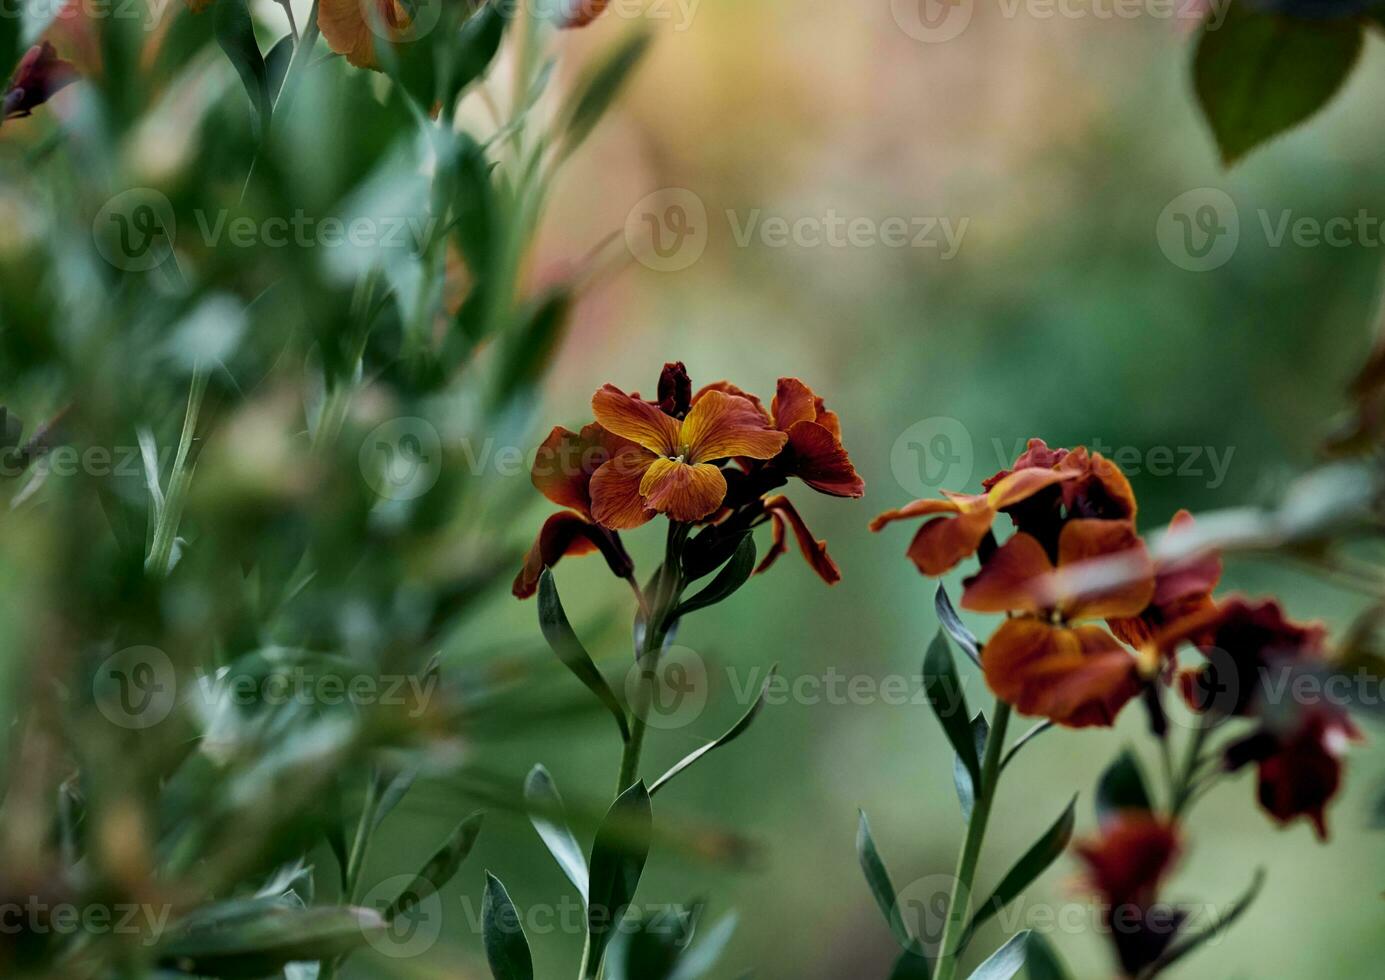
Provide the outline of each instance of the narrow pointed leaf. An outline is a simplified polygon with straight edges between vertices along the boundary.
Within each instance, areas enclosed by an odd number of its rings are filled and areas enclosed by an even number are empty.
[[[644,56],[651,42],[651,35],[642,31],[628,37],[581,83],[567,113],[567,127],[564,153],[569,154],[579,147],[592,132]]]
[[[733,936],[738,925],[738,915],[732,911],[719,920],[677,963],[667,980],[702,980],[710,975]]]
[[[1151,970],[1150,975],[1162,971],[1193,952],[1205,943],[1220,937],[1222,933],[1237,921],[1255,900],[1263,886],[1266,876],[1264,868],[1258,868],[1248,888],[1234,903],[1209,926],[1195,934],[1173,944],[1160,958]]]
[[[526,779],[524,789],[525,800],[530,805],[529,820],[564,874],[577,889],[585,905],[589,887],[587,865],[580,847],[567,825],[561,798],[549,772],[541,765],[535,765]]]
[[[385,912],[386,918],[391,921],[441,889],[456,873],[473,848],[485,815],[479,810],[461,821],[432,857],[398,896]]]
[[[912,939],[900,913],[896,891],[877,849],[864,811],[859,811],[858,831],[856,841],[858,859],[870,890],[892,933],[899,944],[907,949]]]
[[[1045,720],[1036,724],[1012,744],[1002,757],[1001,766],[1002,771],[1008,765],[1023,747],[1044,733],[1055,727],[1053,721]]]
[[[382,788],[374,817],[372,832],[378,829],[385,819],[399,804],[410,789],[417,777],[417,770],[410,769],[394,774]]]
[[[531,952],[518,914],[503,884],[488,871],[482,904],[483,943],[492,975],[497,980],[533,980],[533,966]]]
[[[1007,873],[989,898],[979,907],[968,928],[968,935],[1014,900],[1062,855],[1071,840],[1075,824],[1075,807],[1077,799],[1075,794],[1061,816]]]
[[[687,755],[656,780],[649,790],[651,797],[677,776],[709,753],[734,741],[748,730],[764,706],[770,683],[777,674],[778,664],[774,664],[756,700],[741,718],[726,732],[718,738]]]
[[[1018,974],[1025,964],[1027,945],[1031,932],[1027,930],[1014,936],[981,964],[977,968],[970,976],[969,980],[1008,980]]]
[[[504,12],[506,5],[492,0],[475,12],[459,29],[453,51],[455,60],[445,100],[449,106],[465,88],[484,74],[494,60],[500,46],[509,19]]]
[[[935,595],[935,609],[941,626],[953,640],[976,664],[980,665],[980,645],[976,637],[963,623],[944,587],[940,585]]]
[[[245,0],[218,0],[213,14],[215,39],[237,72],[250,99],[257,129],[260,134],[266,133],[270,120],[271,104],[266,65],[255,37],[253,23]]]
[[[723,601],[734,593],[749,579],[755,567],[757,553],[753,538],[748,535],[743,538],[730,559],[707,586],[679,606],[673,615],[675,619]]]
[[[980,784],[980,765],[973,734],[972,726],[960,680],[946,639],[940,630],[930,645],[924,663],[923,676],[926,695],[948,738],[975,786]]]
[[[1098,782],[1095,801],[1098,819],[1103,821],[1120,810],[1133,809],[1148,811],[1152,810],[1151,798],[1137,758],[1127,747],[1103,773]]]
[[[564,664],[602,703],[616,720],[623,740],[628,742],[630,736],[627,721],[621,705],[573,630],[564,611],[551,570],[545,569],[540,578],[539,595],[539,614],[541,629],[549,645]]]
[[[588,980],[596,976],[604,953],[635,893],[647,859],[652,837],[652,814],[649,795],[641,780],[623,793],[612,805],[597,832],[590,861],[590,897],[587,917],[590,954],[588,960]]]
[[[975,799],[976,788],[973,784],[970,773],[959,756],[954,756],[954,781],[964,821],[970,821]],[[986,741],[989,736],[989,726],[983,713],[978,713],[972,722],[975,748],[978,759],[984,755]]]

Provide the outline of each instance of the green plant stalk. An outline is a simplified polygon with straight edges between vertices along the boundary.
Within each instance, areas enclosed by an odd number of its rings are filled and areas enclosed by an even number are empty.
[[[1202,752],[1214,725],[1200,725],[1189,740],[1180,774],[1171,792],[1170,819],[1175,822],[1180,819],[1193,799],[1196,786],[1195,777],[1202,761]]]
[[[1011,712],[1010,704],[997,699],[994,717],[986,744],[979,787],[958,861],[940,946],[940,957],[936,965],[934,980],[955,980],[966,923],[970,896],[987,825],[999,778],[1003,746]]]

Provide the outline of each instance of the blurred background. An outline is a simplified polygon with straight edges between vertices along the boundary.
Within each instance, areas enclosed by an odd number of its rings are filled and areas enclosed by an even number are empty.
[[[1315,458],[1372,339],[1385,241],[1385,161],[1379,152],[1385,45],[1374,36],[1344,94],[1307,125],[1225,172],[1192,98],[1188,63],[1201,0],[1044,4],[871,0],[650,0],[616,5],[590,29],[564,35],[566,74],[638,24],[653,29],[654,50],[617,107],[554,187],[529,275],[535,284],[558,279],[591,251],[616,256],[581,300],[543,392],[514,441],[528,452],[554,426],[588,422],[590,394],[605,382],[650,393],[664,361],[684,360],[696,385],[725,378],[768,399],[779,376],[801,377],[841,416],[846,444],[868,487],[864,501],[834,501],[795,484],[787,492],[842,568],[842,583],[827,588],[794,552],[722,605],[685,623],[677,642],[707,675],[706,704],[651,732],[643,770],[651,778],[742,715],[773,663],[798,695],[776,699],[735,747],[714,754],[657,797],[657,815],[672,837],[656,847],[639,893],[642,904],[707,899],[713,919],[735,909],[740,927],[714,976],[806,980],[887,976],[896,949],[858,869],[853,840],[861,807],[901,893],[951,872],[961,835],[950,750],[917,689],[924,649],[936,631],[933,588],[903,556],[912,528],[867,533],[872,515],[942,489],[974,491],[1032,438],[1099,449],[1124,467],[1139,496],[1141,530],[1160,529],[1175,512],[1268,503]],[[1279,830],[1258,810],[1248,774],[1201,802],[1167,900],[1220,907],[1240,894],[1260,863],[1271,871],[1264,893],[1238,926],[1171,974],[1180,977],[1378,977],[1385,856],[1369,807],[1385,781],[1385,756],[1371,744],[1356,749],[1323,846],[1305,822]],[[1090,793],[1097,776],[1127,743],[1156,771],[1139,711],[1129,710],[1115,731],[1053,731],[1032,744],[1003,785],[984,851],[980,887],[987,890],[1079,790],[1079,836],[1094,829]],[[550,908],[571,890],[521,814],[493,813],[470,862],[441,895],[440,939],[409,966],[434,977],[487,976],[478,926],[483,866],[503,878],[520,910]],[[472,760],[513,788],[536,761],[548,766],[573,813],[603,810],[616,777],[619,745],[606,717],[551,719]],[[1072,860],[1065,857],[978,939],[978,955],[1024,926],[1045,930],[1079,977],[1111,976],[1115,969]],[[444,641],[443,664],[461,671],[525,662],[531,682],[561,696],[576,688],[541,642],[534,605],[504,598]],[[630,592],[594,558],[563,562],[556,575],[577,630],[615,683],[629,668]],[[419,864],[470,806],[447,784],[420,782],[373,843],[366,884]],[[1279,596],[1292,614],[1342,629],[1364,604],[1287,564],[1230,562],[1222,590]],[[552,508],[497,453],[512,435],[477,451],[479,475],[524,509],[505,531],[518,555]],[[526,919],[539,978],[568,976],[581,954],[582,930]],[[653,570],[663,544],[655,525],[626,537],[643,573]],[[753,842],[749,852],[707,856],[707,831],[730,831]],[[346,976],[386,976],[393,965],[374,953],[351,959]],[[964,664],[970,705],[991,709],[983,682]],[[318,875],[331,879],[331,856],[321,848]]]

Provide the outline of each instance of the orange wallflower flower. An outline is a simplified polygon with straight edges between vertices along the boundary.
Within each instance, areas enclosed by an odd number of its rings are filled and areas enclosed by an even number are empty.
[[[595,424],[588,424],[579,434],[562,427],[555,427],[538,451],[531,473],[532,483],[551,501],[566,509],[548,518],[530,550],[513,586],[513,594],[521,599],[534,595],[543,569],[556,565],[561,558],[601,551],[614,574],[625,578],[633,573],[633,565],[616,533],[595,523],[592,516],[591,489],[592,475],[603,465],[632,444]]]
[[[1154,595],[1148,607],[1135,617],[1108,619],[1108,625],[1118,638],[1135,647],[1142,647],[1153,644],[1158,634],[1184,619],[1206,613],[1213,608],[1212,594],[1221,577],[1222,565],[1220,557],[1214,554],[1187,560],[1160,563],[1156,568]],[[1179,510],[1171,520],[1168,533],[1170,538],[1190,532],[1195,520],[1187,510]]]
[[[1155,590],[1152,563],[1146,576],[1107,587],[1068,587],[1063,573],[1086,561],[1118,555],[1140,562],[1149,562],[1143,545],[1129,522],[1092,519],[1069,520],[1060,534],[1056,567],[1038,540],[1023,531],[1014,535],[987,560],[978,574],[967,580],[961,605],[974,611],[1014,613],[982,648],[982,668],[993,693],[1025,714],[1044,716],[1069,727],[1112,724],[1118,711],[1142,690],[1143,682],[1135,657],[1104,628],[1079,621],[1138,615],[1148,604]]]
[[[1102,899],[1102,914],[1125,976],[1134,976],[1161,956],[1183,923],[1186,915],[1168,906],[1158,905],[1158,891],[1180,855],[1181,845],[1176,827],[1139,808],[1121,811],[1104,821],[1097,837],[1074,845],[1077,854],[1087,866],[1089,883]]]
[[[398,0],[320,0],[318,11],[318,25],[323,37],[332,51],[345,56],[350,64],[360,68],[379,69],[376,45],[389,39],[400,40],[405,35],[413,20],[410,9]]]
[[[1081,447],[1076,450],[1051,449],[1041,440],[1033,438],[1010,470],[1002,471],[983,481],[983,494],[966,494],[944,491],[944,499],[923,499],[877,516],[870,525],[875,532],[895,521],[918,517],[934,517],[918,530],[907,553],[924,575],[939,576],[979,550],[990,533],[997,514],[1008,514],[1017,528],[1039,541],[1050,554],[1056,553],[1057,539],[1064,523],[1071,518],[1133,519],[1136,511],[1134,496],[1127,480],[1110,461]]]
[[[564,28],[578,28],[586,26],[596,20],[605,10],[609,5],[610,0],[563,0],[562,13],[559,19],[559,25]]]
[[[44,41],[27,50],[14,71],[3,99],[3,119],[10,119],[29,116],[35,108],[49,100],[53,94],[77,79],[77,71],[73,65],[59,57],[52,43]]]
[[[609,384],[595,394],[591,403],[597,420],[605,429],[635,443],[598,469],[592,480],[593,515],[598,522],[612,529],[636,528],[659,512],[684,523],[701,520],[718,511],[727,495],[727,482],[718,463],[736,457],[764,460],[776,456],[787,442],[787,435],[769,427],[761,411],[747,399],[715,390],[704,391],[681,421]]]

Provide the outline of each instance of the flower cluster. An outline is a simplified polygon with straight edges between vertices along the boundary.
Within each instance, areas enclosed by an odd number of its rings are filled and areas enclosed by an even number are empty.
[[[1291,709],[1271,704],[1262,679],[1269,668],[1308,669],[1324,666],[1324,630],[1288,621],[1276,602],[1212,598],[1222,572],[1219,557],[1191,551],[1192,557],[1155,563],[1135,527],[1137,505],[1131,486],[1113,463],[1085,449],[1052,449],[1036,438],[1010,468],[984,481],[982,494],[945,493],[943,500],[920,500],[879,516],[872,524],[874,531],[902,518],[927,517],[907,552],[922,573],[939,576],[974,554],[979,557],[980,570],[965,580],[961,603],[968,610],[1008,615],[983,648],[980,662],[989,688],[1020,711],[1069,727],[1110,726],[1124,705],[1140,697],[1149,706],[1154,731],[1163,735],[1162,689],[1175,680],[1204,727],[1212,728],[1229,716],[1256,719],[1255,733],[1226,749],[1225,767],[1259,764],[1261,804],[1280,823],[1304,815],[1325,836],[1324,807],[1338,787],[1340,750],[1357,732],[1343,714],[1318,705]],[[1201,652],[1207,661],[1197,670],[1177,671],[1177,653],[1186,644]],[[1169,541],[1192,531],[1192,516],[1180,511],[1167,531]],[[1001,513],[1009,517],[1015,532],[998,544],[993,524]]]
[[[685,559],[693,567],[708,567],[755,528],[770,523],[774,543],[756,570],[762,572],[787,550],[786,533],[791,528],[808,563],[830,585],[841,576],[823,541],[815,539],[788,498],[774,492],[794,477],[827,495],[858,498],[865,490],[842,444],[839,419],[807,385],[794,378],[781,378],[768,410],[760,399],[724,381],[705,386],[695,393],[683,363],[665,364],[652,400],[607,384],[591,399],[595,421],[577,433],[556,426],[539,449],[532,471],[533,483],[547,498],[565,510],[548,518],[514,583],[513,594],[522,598],[534,595],[541,572],[566,556],[602,552],[614,574],[628,579],[634,572],[618,534],[663,515],[673,522],[703,529],[689,543]]]

